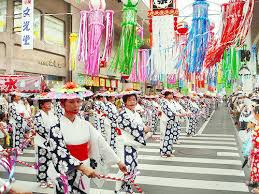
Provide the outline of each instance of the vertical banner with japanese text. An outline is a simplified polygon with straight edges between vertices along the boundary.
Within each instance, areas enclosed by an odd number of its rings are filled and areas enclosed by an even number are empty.
[[[22,49],[33,49],[33,40],[34,36],[33,32],[34,16],[34,0],[22,0],[22,24],[21,28],[22,32],[21,41]]]

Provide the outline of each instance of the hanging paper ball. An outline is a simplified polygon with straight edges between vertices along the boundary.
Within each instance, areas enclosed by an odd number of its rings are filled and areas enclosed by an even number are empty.
[[[136,5],[138,2],[138,0],[122,0],[123,4],[126,5]]]
[[[188,24],[186,22],[182,22],[178,24],[177,27],[177,32],[180,34],[186,34],[188,31]]]
[[[89,8],[92,10],[103,10],[103,12],[106,8],[106,4],[105,0],[89,0]]]

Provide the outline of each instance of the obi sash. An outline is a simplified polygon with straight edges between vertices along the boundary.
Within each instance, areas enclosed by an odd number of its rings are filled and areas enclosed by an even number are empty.
[[[68,149],[72,156],[81,161],[87,160],[88,158],[88,150],[89,152],[88,141],[87,143],[76,145],[66,145],[67,149]]]

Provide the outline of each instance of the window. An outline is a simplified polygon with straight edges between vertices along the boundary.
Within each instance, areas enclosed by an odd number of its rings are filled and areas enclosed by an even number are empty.
[[[2,32],[6,31],[6,22],[7,6],[7,0],[0,0],[0,32]]]
[[[63,21],[52,16],[45,16],[44,19],[44,40],[49,43],[52,43],[60,45],[64,45],[66,43],[64,42],[65,36],[65,24]]]
[[[34,10],[34,37],[38,39],[42,38],[41,37],[41,12],[39,10],[35,9]]]
[[[14,32],[18,33],[19,34],[21,33],[22,17],[22,3],[18,1],[15,1],[14,4]],[[41,37],[41,12],[39,10],[35,9],[34,10],[34,37],[38,39],[42,38]]]

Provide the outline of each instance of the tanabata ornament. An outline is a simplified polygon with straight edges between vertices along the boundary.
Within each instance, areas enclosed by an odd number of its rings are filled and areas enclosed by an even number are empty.
[[[104,0],[90,0],[89,5],[90,11],[81,11],[79,39],[78,52],[78,60],[84,63],[85,68],[84,70],[86,74],[93,76],[97,76],[99,73],[99,69],[100,63],[103,67],[107,63],[109,58],[111,55],[112,46],[113,42],[113,17],[114,11],[110,10],[105,11],[106,4]],[[105,31],[105,44],[103,55],[100,54],[100,49],[102,38]]]
[[[206,0],[196,0],[193,4],[193,17],[191,29],[188,39],[187,45],[185,49],[186,56],[186,60],[188,64],[188,72],[194,73],[195,72],[201,72],[208,45],[208,35],[210,24],[208,17],[208,9],[209,5]]]
[[[243,45],[251,25],[251,21],[252,19],[255,1],[253,0],[244,1],[242,0],[234,0],[229,2],[222,5],[222,25],[220,34],[213,44],[209,47],[204,64],[206,68],[212,66],[216,63],[221,61],[224,51],[231,47],[240,47]]]
[[[75,33],[71,33],[69,39],[70,37],[70,60],[71,58],[70,65],[71,63],[70,67],[70,70],[74,71],[76,68],[76,51],[77,45],[78,35]]]
[[[126,75],[130,75],[132,68],[134,59],[134,55],[135,45],[137,37],[137,8],[138,0],[122,0],[123,4],[123,16],[121,26],[122,26],[122,30],[119,44],[117,52],[115,56],[115,57],[111,63],[111,69],[115,71],[117,71]]]

